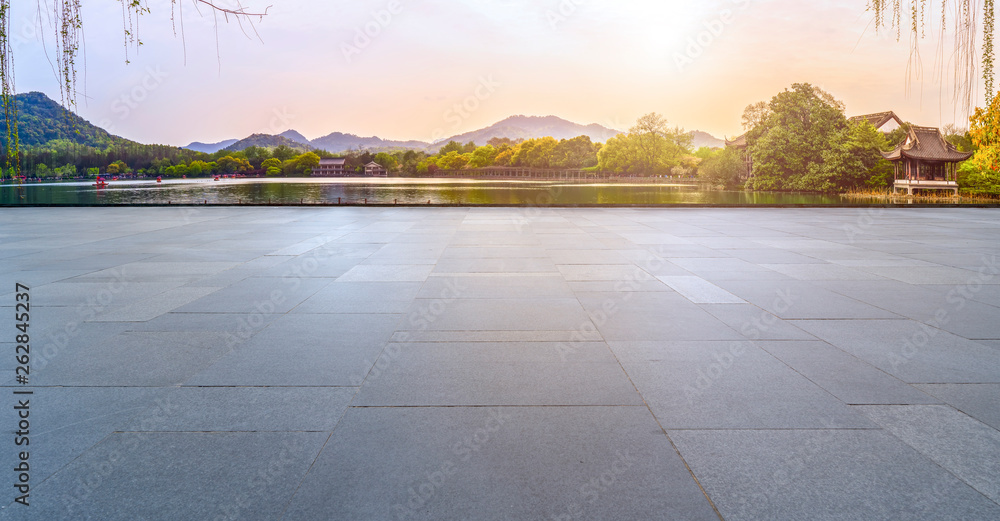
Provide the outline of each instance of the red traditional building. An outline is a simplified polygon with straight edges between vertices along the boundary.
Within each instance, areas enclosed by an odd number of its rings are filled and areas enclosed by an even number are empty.
[[[959,190],[957,176],[957,165],[973,156],[973,152],[961,152],[945,140],[938,128],[911,126],[905,141],[891,152],[882,155],[894,164],[895,170],[894,192],[905,189],[908,195],[912,195],[915,190],[952,190],[957,197]]]

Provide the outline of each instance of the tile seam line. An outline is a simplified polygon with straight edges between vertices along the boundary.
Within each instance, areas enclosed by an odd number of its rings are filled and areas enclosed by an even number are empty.
[[[605,345],[614,357],[622,371],[628,379],[633,388],[641,399],[645,408],[659,427],[673,450],[684,466],[690,476],[720,521],[725,521],[725,519],[701,482],[683,455],[670,435],[664,427],[660,420],[652,410],[648,402],[636,385],[631,376],[625,368],[614,349],[605,341]]]
[[[933,457],[912,445],[898,436],[893,432],[883,426],[874,420],[870,420],[875,424],[880,426],[882,431],[886,434],[912,450],[923,458],[975,492],[993,504],[1000,505],[1000,502],[988,496],[982,491],[962,477],[954,473],[950,469],[946,468]],[[981,424],[991,429],[996,430],[992,427],[948,404],[941,405],[926,405],[933,407],[946,407],[952,409],[969,418],[973,421]]]

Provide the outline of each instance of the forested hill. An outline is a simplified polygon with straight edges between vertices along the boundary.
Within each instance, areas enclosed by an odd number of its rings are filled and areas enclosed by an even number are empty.
[[[252,146],[272,149],[273,148],[284,145],[293,150],[304,152],[314,150],[316,147],[294,141],[286,137],[263,134],[252,134],[252,135],[233,144],[225,148],[224,150],[233,152],[240,151]]]
[[[15,95],[15,101],[18,112],[18,132],[21,146],[31,147],[44,145],[54,140],[65,140],[78,144],[99,148],[104,148],[113,143],[132,143],[124,138],[111,135],[106,131],[94,125],[71,111],[67,110],[44,94],[39,92],[30,92]],[[0,142],[6,147],[6,127],[0,135]]]

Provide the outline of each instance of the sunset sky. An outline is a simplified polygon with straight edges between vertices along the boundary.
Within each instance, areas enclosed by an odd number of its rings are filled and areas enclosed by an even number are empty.
[[[950,83],[942,87],[936,77],[943,69],[935,63],[939,21],[928,22],[928,38],[920,42],[924,79],[913,79],[907,96],[908,34],[898,44],[889,32],[875,36],[865,0],[821,1],[782,0],[650,1],[620,0],[466,0],[462,1],[372,0],[241,0],[253,11],[272,5],[264,19],[254,23],[261,40],[245,37],[238,24],[220,19],[217,46],[212,12],[184,0],[175,37],[170,18],[170,0],[149,0],[152,13],[142,17],[139,34],[144,43],[138,56],[130,49],[131,64],[125,65],[121,5],[113,0],[84,1],[85,55],[79,61],[79,113],[119,135],[142,142],[179,145],[244,137],[254,132],[277,133],[293,127],[311,139],[336,131],[389,139],[429,141],[486,126],[512,115],[556,115],[575,122],[624,129],[646,112],[659,112],[673,125],[707,131],[721,138],[741,134],[740,117],[745,105],[769,98],[797,81],[821,86],[846,103],[848,115],[894,110],[904,119],[922,125],[967,124],[961,110],[955,110]],[[12,15],[18,92],[39,90],[58,100],[58,82],[44,52],[51,56],[53,34],[43,10],[41,23],[33,2],[17,2]],[[217,0],[217,5],[232,6],[237,0]],[[48,39],[43,48],[39,25]],[[954,66],[946,55],[945,71]],[[984,98],[981,85],[975,101]]]

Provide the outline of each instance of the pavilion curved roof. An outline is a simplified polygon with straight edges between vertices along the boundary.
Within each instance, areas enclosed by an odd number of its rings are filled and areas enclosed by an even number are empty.
[[[974,153],[958,151],[956,147],[947,142],[936,127],[925,127],[911,126],[906,141],[891,152],[881,154],[888,160],[896,161],[906,158],[929,161],[956,162],[964,161],[970,158]]]
[[[725,142],[726,146],[730,147],[739,148],[744,148],[747,146],[747,142],[746,133],[745,133],[731,140],[726,139]]]

